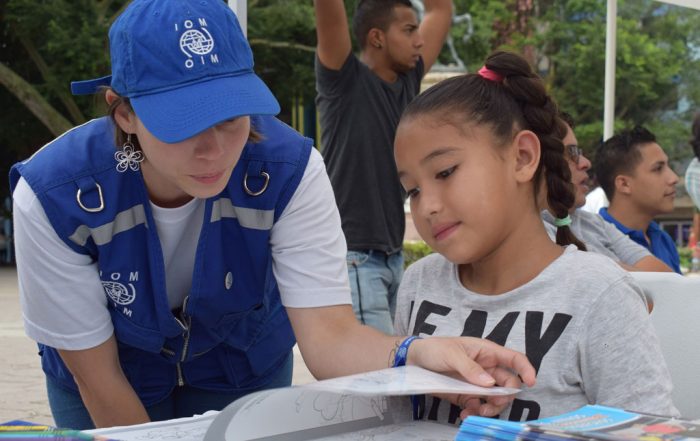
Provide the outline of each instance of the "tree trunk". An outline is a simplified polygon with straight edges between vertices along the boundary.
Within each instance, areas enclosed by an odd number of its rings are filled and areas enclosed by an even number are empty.
[[[42,75],[46,84],[53,89],[55,93],[64,105],[67,110],[69,115],[77,125],[85,122],[85,118],[70,94],[63,88],[57,88],[57,82],[52,74],[50,69],[30,39],[20,35],[19,39]]]
[[[58,136],[74,126],[54,108],[51,104],[47,102],[35,88],[0,61],[0,83],[14,95],[45,125],[54,136]]]

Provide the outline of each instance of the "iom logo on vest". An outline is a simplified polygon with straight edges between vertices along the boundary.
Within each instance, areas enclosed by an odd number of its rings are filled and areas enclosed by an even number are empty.
[[[109,280],[102,280],[101,282],[104,290],[107,295],[114,303],[115,308],[133,303],[136,297],[136,291],[133,282],[138,282],[138,271],[128,273],[128,280],[123,280],[120,272],[114,272],[109,274]],[[130,317],[132,315],[132,311],[124,306],[122,313]],[[100,270],[100,279],[103,275]]]
[[[181,24],[175,24],[175,31],[178,32],[182,31],[179,42],[181,51],[188,57],[185,61],[185,66],[189,69],[193,68],[196,62],[203,65],[209,62],[215,65],[219,63],[218,55],[211,52],[214,50],[215,44],[213,37],[207,29],[207,21],[203,18],[198,18],[196,22],[199,26],[198,30],[195,26],[195,20],[186,20]]]

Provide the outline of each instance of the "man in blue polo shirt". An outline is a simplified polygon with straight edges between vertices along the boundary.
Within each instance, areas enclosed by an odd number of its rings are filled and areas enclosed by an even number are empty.
[[[652,133],[643,127],[636,127],[613,136],[597,149],[595,170],[597,177],[610,203],[609,208],[600,208],[600,215],[633,240],[649,249],[654,255],[666,263],[680,274],[679,257],[674,240],[653,221],[654,217],[672,211],[676,192],[675,188],[679,178],[669,166],[668,158]]]

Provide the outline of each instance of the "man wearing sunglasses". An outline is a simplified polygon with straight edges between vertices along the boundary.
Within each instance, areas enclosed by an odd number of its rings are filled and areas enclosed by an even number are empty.
[[[584,243],[589,251],[607,255],[628,271],[671,271],[673,270],[644,247],[636,243],[599,215],[582,210],[581,207],[585,204],[588,191],[588,171],[591,167],[591,162],[584,156],[573,131],[574,123],[573,119],[569,114],[561,112],[560,116],[567,126],[567,133],[563,140],[565,148],[565,153],[571,174],[571,181],[574,187],[575,195],[575,203],[570,212],[572,232]],[[554,237],[556,233],[554,218],[548,210],[542,210],[542,217],[550,237]],[[546,201],[541,206],[546,208]]]

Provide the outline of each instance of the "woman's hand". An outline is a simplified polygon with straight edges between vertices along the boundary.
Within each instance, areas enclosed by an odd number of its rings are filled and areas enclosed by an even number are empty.
[[[407,362],[435,371],[454,376],[460,377],[473,384],[484,387],[499,386],[520,388],[523,383],[531,387],[535,384],[535,370],[525,355],[487,340],[470,337],[447,338],[433,337],[414,341],[409,348]],[[463,419],[470,415],[493,416],[497,415],[507,407],[513,399],[514,395],[481,397],[468,395],[442,394],[437,396],[448,400],[462,409],[460,416]]]
[[[471,395],[455,394],[433,394],[438,398],[446,400],[461,408],[460,417],[462,420],[471,415],[476,415],[488,417],[497,416],[510,405],[516,395],[483,396],[485,397]],[[486,372],[493,377],[496,381],[495,385],[505,387],[518,389],[523,385],[518,376],[513,375],[513,372],[502,368],[496,368],[494,369],[486,369]]]
[[[112,335],[108,340],[93,348],[82,350],[58,350],[59,354],[73,376],[84,404],[97,428],[138,424],[151,421],[143,405],[123,373],[119,361],[116,338]]]

